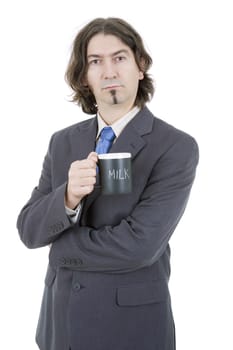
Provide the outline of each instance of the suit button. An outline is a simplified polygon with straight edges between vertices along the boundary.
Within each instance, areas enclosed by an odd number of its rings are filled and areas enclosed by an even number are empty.
[[[80,283],[76,282],[73,284],[73,288],[75,291],[79,291],[81,288],[81,287]]]
[[[62,265],[66,265],[67,263],[67,262],[66,258],[62,257],[60,260],[60,264]]]
[[[82,260],[78,258],[76,259],[75,257],[73,260],[72,258],[72,263],[71,264],[75,266],[79,266],[83,264]]]
[[[60,233],[64,228],[64,223],[62,222],[57,222],[57,223],[49,227],[49,229],[48,229],[50,234]]]
[[[53,229],[54,233],[58,233],[62,231],[64,227],[64,226],[63,222],[60,222],[56,223],[54,226],[53,224]]]
[[[63,257],[59,259],[60,264],[63,265],[77,266],[81,266],[83,263],[81,259],[71,258],[68,257],[68,258]]]

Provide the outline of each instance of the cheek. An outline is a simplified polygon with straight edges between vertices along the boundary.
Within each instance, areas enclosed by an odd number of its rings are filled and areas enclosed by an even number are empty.
[[[95,80],[95,75],[92,69],[89,69],[86,74],[86,78],[87,82],[89,85],[93,85],[93,83]]]
[[[131,76],[129,80],[130,85],[132,89],[133,89],[137,88],[140,80],[140,76],[142,76],[138,73],[140,72],[134,72],[136,71],[132,72]]]
[[[88,72],[86,77],[87,83],[90,89],[94,90],[98,89],[98,83],[100,79],[99,80],[99,76],[95,70],[95,72],[92,71]]]
[[[138,67],[134,67],[132,70],[132,67],[129,67],[126,71],[126,73],[129,77],[130,81],[134,82],[134,83],[139,80],[143,79],[143,72],[141,71],[139,71]]]
[[[95,80],[94,81],[90,75],[87,75],[86,81],[89,88],[92,90],[94,89],[94,84],[93,83]]]

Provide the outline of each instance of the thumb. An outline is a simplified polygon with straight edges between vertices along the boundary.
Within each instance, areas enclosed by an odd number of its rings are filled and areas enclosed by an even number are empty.
[[[90,152],[87,158],[88,159],[90,159],[97,163],[98,159],[98,156],[96,152]]]

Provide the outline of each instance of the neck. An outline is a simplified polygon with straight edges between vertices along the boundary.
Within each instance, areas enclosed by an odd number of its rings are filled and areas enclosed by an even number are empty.
[[[99,110],[98,110],[101,117],[105,122],[106,124],[111,125],[118,120],[128,113],[134,106],[135,105],[131,105],[127,106],[118,104],[118,105],[105,106],[105,108],[100,108],[99,106]]]

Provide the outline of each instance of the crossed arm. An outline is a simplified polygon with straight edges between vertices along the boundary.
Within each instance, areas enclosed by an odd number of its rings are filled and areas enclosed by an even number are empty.
[[[196,142],[191,138],[175,143],[154,166],[146,185],[141,194],[140,200],[127,217],[123,217],[117,225],[107,225],[97,229],[92,227],[82,226],[78,223],[72,224],[66,214],[64,207],[64,199],[67,188],[66,182],[57,188],[51,190],[51,156],[49,152],[45,159],[43,170],[39,185],[33,192],[30,200],[22,210],[19,216],[17,224],[21,240],[30,248],[35,248],[53,243],[50,250],[50,264],[55,267],[64,266],[67,261],[76,262],[74,268],[85,271],[110,271],[114,272],[128,271],[152,264],[160,257],[165,250],[169,240],[177,225],[185,209],[195,175],[195,171],[198,160],[198,150]]]

